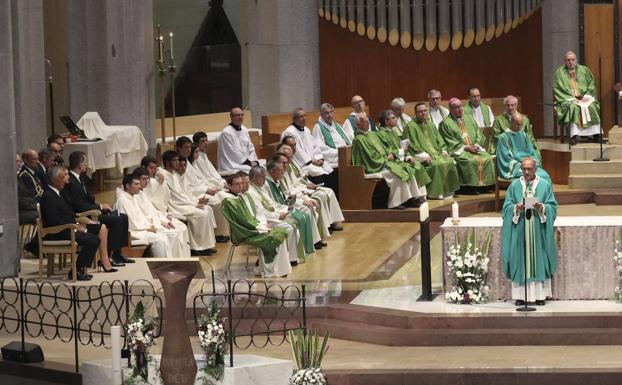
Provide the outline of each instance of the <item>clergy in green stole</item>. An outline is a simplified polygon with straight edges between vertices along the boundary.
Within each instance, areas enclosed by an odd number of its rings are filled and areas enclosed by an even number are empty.
[[[236,243],[245,243],[256,247],[262,250],[265,263],[272,263],[277,253],[277,249],[287,237],[287,232],[284,228],[275,227],[270,229],[266,232],[260,232],[257,228],[259,224],[255,217],[255,213],[251,212],[244,201],[241,196],[236,195],[241,189],[234,186],[237,183],[241,185],[241,177],[237,175],[231,179],[230,190],[233,196],[225,198],[223,204],[223,213],[229,222],[232,240]],[[254,205],[252,199],[249,199],[251,205]]]
[[[510,125],[510,129],[501,134],[498,140],[497,155],[497,162],[498,174],[501,178],[508,179],[518,178],[522,175],[521,164],[522,160],[526,158],[532,158],[536,162],[537,170],[537,175],[542,178],[547,179],[550,183],[550,177],[546,171],[541,167],[539,154],[534,148],[528,136],[522,128],[524,125],[523,116],[517,112],[514,116]]]
[[[486,127],[491,127],[494,120],[494,117],[490,108],[491,107],[481,101],[481,95],[479,89],[475,88],[470,88],[468,91],[469,100],[464,107],[464,113],[474,118],[479,128]],[[481,121],[476,117],[475,110],[479,107],[481,114]]]
[[[555,72],[555,77],[553,87],[553,93],[555,101],[555,110],[557,122],[565,127],[575,123],[579,130],[573,134],[582,135],[581,131],[585,131],[585,129],[599,125],[583,135],[595,135],[600,134],[600,109],[599,102],[596,98],[596,92],[594,78],[589,68],[583,65],[578,64],[574,52],[570,51],[565,54],[565,65],[559,67]]]
[[[452,98],[449,103],[450,111],[450,115],[442,121],[439,127],[439,133],[447,145],[447,150],[452,156],[456,162],[461,186],[489,186],[495,184],[494,171],[494,158],[483,149],[485,138],[474,119],[469,115],[465,114],[460,100],[456,98]]]
[[[533,159],[528,158],[522,161],[522,177],[515,179],[508,188],[502,211],[503,221],[501,245],[503,272],[513,283],[512,299],[524,300],[525,270],[526,265],[528,289],[528,301],[535,300],[543,304],[547,296],[551,296],[551,290],[550,281],[557,269],[557,255],[554,226],[558,204],[555,199],[551,184],[545,179],[536,176],[536,165]],[[532,209],[528,209],[531,214],[527,214],[522,205],[525,197],[538,197],[539,204]],[[525,265],[525,255],[527,260]]]
[[[499,136],[504,132],[510,129],[510,124],[513,116],[518,113],[517,109],[518,103],[518,99],[511,94],[504,99],[505,112],[495,118],[492,128],[492,133],[487,150],[491,155],[496,153],[497,144]],[[523,119],[523,123],[521,128],[527,136],[538,156],[538,159],[541,159],[540,150],[533,132],[532,126],[527,116],[522,114]]]
[[[445,197],[453,195],[460,187],[458,172],[453,158],[448,154],[446,144],[440,136],[431,118],[428,114],[428,108],[425,103],[417,103],[415,106],[415,118],[405,126],[402,139],[408,139],[410,143],[407,151],[409,155],[419,158],[420,157],[427,172],[431,179],[431,183],[427,185],[428,197],[442,199]]]

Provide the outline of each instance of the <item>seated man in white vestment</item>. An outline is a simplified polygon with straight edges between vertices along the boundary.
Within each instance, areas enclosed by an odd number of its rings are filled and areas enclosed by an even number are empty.
[[[262,266],[257,266],[256,273],[266,277],[280,277],[285,276],[291,272],[290,259],[286,242],[288,230],[283,227],[275,226],[267,222],[266,218],[259,215],[254,200],[244,193],[244,184],[242,174],[238,173],[228,176],[229,192],[228,197],[223,201],[224,212],[230,223],[232,237],[237,241],[257,247]]]
[[[320,117],[313,129],[313,135],[316,139],[317,144],[323,156],[323,158],[331,167],[336,168],[338,165],[338,148],[351,145],[351,140],[348,136],[343,128],[334,119],[334,106],[329,103],[323,103],[320,107]]]
[[[153,257],[162,258],[188,257],[191,253],[184,232],[171,227],[169,222],[163,223],[159,217],[150,217],[140,206],[137,199],[138,195],[141,191],[141,183],[140,176],[133,174],[129,174],[124,177],[122,182],[123,189],[117,188],[116,193],[116,200],[115,207],[122,213],[128,215],[130,233],[132,238],[147,242],[150,246]]]
[[[406,124],[412,120],[412,118],[404,112],[406,103],[404,99],[400,97],[393,99],[390,105],[391,109],[395,115],[397,119],[397,125],[393,127],[393,131],[400,137],[403,135],[403,131]]]
[[[206,181],[214,188],[218,188],[219,191],[223,191],[227,189],[227,185],[226,181],[218,172],[208,157],[207,153],[208,149],[208,138],[206,132],[199,131],[194,134],[192,138],[193,142],[199,149],[199,153],[193,164],[201,173]]]
[[[170,199],[170,192],[162,174],[158,165],[158,161],[154,158],[149,156],[144,156],[141,161],[141,167],[147,170],[150,178],[148,185],[143,187],[143,193],[151,202],[154,207],[159,211],[163,213],[169,214],[168,207],[168,203]],[[181,216],[177,216],[177,218],[185,220],[185,217]]]
[[[212,208],[207,203],[207,199],[204,198],[200,199],[186,192],[183,185],[182,177],[179,172],[180,168],[179,156],[177,152],[168,150],[162,154],[162,160],[164,168],[158,170],[164,177],[165,182],[170,193],[170,198],[168,202],[168,210],[172,213],[186,217],[188,221],[189,233],[189,240],[193,255],[210,255],[216,252],[215,245],[215,235],[214,231],[216,224]]]
[[[355,117],[356,115],[361,113],[367,116],[369,122],[369,126],[371,131],[377,131],[377,126],[372,117],[366,115],[365,108],[366,104],[363,98],[359,95],[354,95],[351,100],[351,104],[353,110],[343,124],[343,127],[351,141],[353,141],[355,133],[357,129]]]
[[[488,127],[492,127],[494,120],[494,115],[490,106],[481,101],[481,94],[478,88],[473,87],[468,90],[468,94],[469,100],[466,104],[464,108],[464,113],[472,116],[475,120],[479,128]]]
[[[306,178],[306,176],[297,163],[295,158],[295,154],[297,150],[297,144],[294,137],[288,137],[285,144],[281,144],[277,150],[277,154],[281,153],[287,157],[285,178],[290,191],[297,194],[301,193],[305,194],[318,201],[327,223],[331,224],[329,228],[330,232],[343,230],[340,225],[344,218],[339,203],[333,190],[329,188],[318,186]]]
[[[334,188],[336,183],[333,173],[333,168],[324,160],[322,152],[315,138],[306,126],[306,112],[303,108],[297,107],[292,111],[292,123],[281,135],[282,140],[288,136],[294,137],[298,146],[295,157],[302,169],[312,182],[319,184],[324,183],[329,187]]]
[[[182,182],[186,192],[198,198],[203,198],[207,199],[207,203],[213,210],[217,226],[215,231],[217,242],[223,243],[228,241],[229,230],[228,223],[222,212],[222,199],[224,199],[224,191],[221,186],[212,185],[193,164],[192,142],[188,137],[182,136],[176,140],[176,150],[180,157],[180,161],[186,158],[185,172],[181,173],[183,175]]]
[[[248,130],[243,124],[244,116],[244,112],[241,108],[235,107],[230,112],[231,122],[223,130],[218,140],[218,167],[219,171],[230,174],[239,171],[243,171],[248,172],[252,166],[258,165],[258,160],[253,143],[251,141]]]
[[[431,89],[433,90],[428,91],[427,96],[429,101],[428,106],[429,111],[429,115],[434,125],[437,129],[442,120],[449,116],[449,110],[445,107],[440,104],[442,97],[441,92],[435,89]]]

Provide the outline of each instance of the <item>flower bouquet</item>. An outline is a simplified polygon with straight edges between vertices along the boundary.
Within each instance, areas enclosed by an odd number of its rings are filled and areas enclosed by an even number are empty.
[[[481,250],[478,246],[478,242],[474,231],[471,231],[470,235],[468,234],[462,246],[458,238],[456,244],[451,246],[448,253],[446,262],[452,279],[452,286],[445,296],[447,300],[456,303],[468,304],[485,302],[488,296],[489,288],[486,284],[489,260],[488,256],[493,233],[490,231],[485,238]]]
[[[224,328],[224,319],[219,320],[219,309],[217,303],[213,300],[209,305],[207,311],[199,318],[198,334],[200,345],[205,357],[206,363],[202,370],[205,375],[201,377],[204,385],[214,385],[213,381],[217,381],[223,377],[225,364],[224,359],[225,351],[227,347],[227,334]]]
[[[618,285],[615,289],[615,296],[616,300],[622,302],[622,249],[619,241],[616,241],[614,249],[614,253],[613,258],[618,276]],[[622,230],[621,232],[621,239],[622,237]]]
[[[130,377],[123,380],[123,385],[133,385],[143,383],[148,383],[148,366],[151,359],[149,352],[150,347],[155,344],[154,339],[155,321],[149,317],[145,317],[143,303],[139,302],[136,307],[133,315],[125,326],[127,345],[131,355],[132,373]]]
[[[297,369],[290,378],[289,385],[325,385],[326,381],[321,371],[321,363],[328,349],[328,344],[329,335],[327,332],[320,345],[320,337],[316,329],[308,333],[304,329],[299,329],[295,334],[293,330],[289,332],[289,338],[292,351]]]

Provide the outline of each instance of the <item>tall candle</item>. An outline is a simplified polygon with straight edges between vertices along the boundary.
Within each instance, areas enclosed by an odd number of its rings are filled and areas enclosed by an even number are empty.
[[[120,335],[121,331],[121,326],[111,326],[111,344],[113,380],[113,384],[121,383],[121,339]]]
[[[429,207],[428,202],[424,202],[419,208],[420,222],[424,222],[429,216]]]
[[[170,58],[171,62],[172,62],[174,58],[173,49],[173,34],[174,33],[170,32]]]
[[[159,51],[159,62],[163,62],[163,37],[160,35],[158,39]]]
[[[459,218],[459,206],[457,202],[454,202],[452,205],[452,219],[454,220],[458,220]]]

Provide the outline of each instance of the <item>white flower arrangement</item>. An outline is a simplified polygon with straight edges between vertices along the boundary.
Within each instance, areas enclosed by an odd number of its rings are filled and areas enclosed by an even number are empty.
[[[622,302],[622,251],[619,240],[615,242],[614,252],[613,259],[615,263],[616,271],[618,275],[618,285],[615,289],[615,299]]]
[[[305,368],[296,371],[290,378],[289,385],[325,385],[326,381],[322,373],[320,368]]]
[[[462,246],[457,242],[449,248],[446,262],[452,277],[452,287],[445,295],[446,300],[456,303],[468,304],[475,303],[481,303],[487,300],[489,292],[489,287],[486,283],[489,261],[488,254],[492,237],[492,232],[489,232],[485,239],[481,250],[476,246],[477,240],[473,231]]]
[[[202,369],[203,373],[201,377],[203,385],[212,385],[224,377],[224,357],[227,344],[227,333],[223,325],[224,319],[219,320],[219,315],[220,311],[216,302],[212,300],[204,313],[199,320],[197,333],[202,351],[203,351],[206,363]]]
[[[132,371],[130,376],[121,382],[125,385],[133,385],[147,383],[149,375],[148,370],[148,366],[151,359],[149,352],[150,347],[155,344],[154,331],[156,327],[154,319],[145,317],[143,303],[139,302],[136,307],[133,315],[128,321],[125,327],[126,332],[127,346],[131,354]]]

